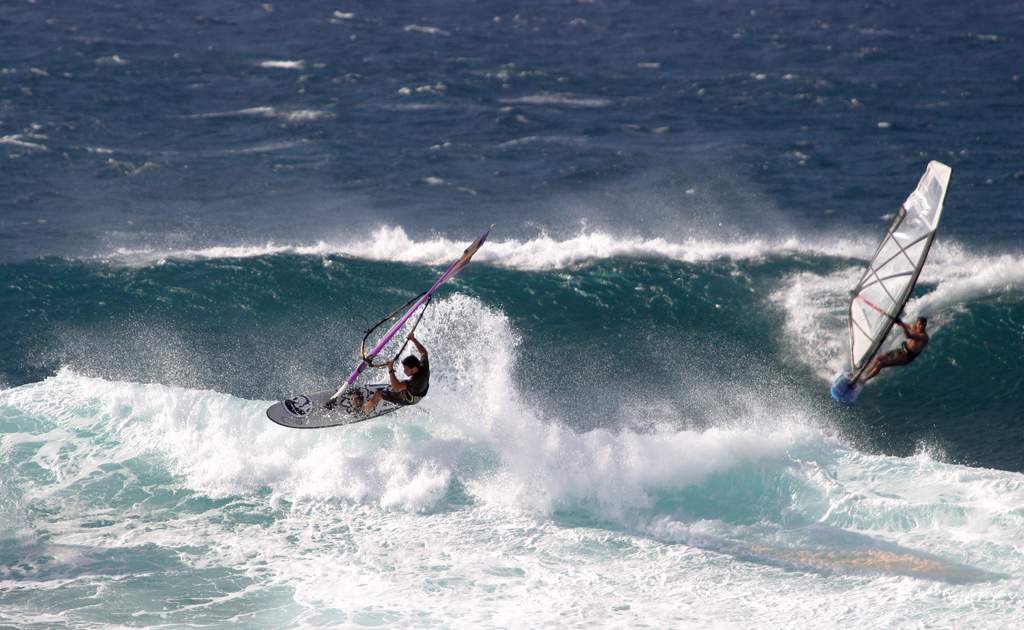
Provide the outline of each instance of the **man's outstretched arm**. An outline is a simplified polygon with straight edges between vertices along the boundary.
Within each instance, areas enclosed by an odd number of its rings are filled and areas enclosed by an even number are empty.
[[[413,333],[408,334],[408,338],[414,345],[422,357],[427,357],[428,353],[427,349],[423,346]]]

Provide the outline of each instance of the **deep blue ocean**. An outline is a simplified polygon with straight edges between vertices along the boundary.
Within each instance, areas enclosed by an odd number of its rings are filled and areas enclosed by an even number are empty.
[[[319,2],[0,1],[0,591],[0,627],[709,627],[1006,628],[1024,624],[1024,162],[1024,3],[921,2]],[[912,366],[882,373],[852,409],[833,403],[827,385],[846,360],[848,295],[888,223],[932,159],[953,167],[942,225],[907,314],[929,316],[933,342]],[[431,351],[432,393],[417,407],[348,428],[295,432],[268,422],[263,410],[280,397],[336,386],[352,368],[363,329],[423,289],[491,223],[492,236],[467,269],[439,292],[417,333]]]

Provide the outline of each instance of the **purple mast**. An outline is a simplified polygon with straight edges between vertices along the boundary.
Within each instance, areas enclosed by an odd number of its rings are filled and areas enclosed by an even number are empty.
[[[469,246],[460,257],[449,266],[433,284],[387,331],[380,340],[366,355],[366,359],[360,362],[351,373],[345,382],[331,398],[333,400],[346,391],[356,380],[372,359],[383,349],[420,307],[424,305],[438,288],[467,265],[473,256],[483,244],[489,234],[490,228]]]

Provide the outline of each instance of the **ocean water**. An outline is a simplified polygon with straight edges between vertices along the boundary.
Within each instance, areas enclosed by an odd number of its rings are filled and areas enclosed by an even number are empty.
[[[494,2],[36,2],[0,3],[0,557],[0,625],[18,627],[853,627],[1008,628],[1024,624],[1024,215],[1023,8],[1019,3]],[[932,158],[954,168],[942,228],[907,313],[929,315],[933,343],[911,367],[882,373],[851,410],[832,403],[827,384],[845,360],[847,294],[895,210]],[[417,332],[432,352],[433,388],[422,404],[372,423],[318,431],[290,431],[266,420],[265,407],[286,395],[334,386],[350,371],[363,329],[422,289],[492,222],[492,237],[465,271],[442,289]]]

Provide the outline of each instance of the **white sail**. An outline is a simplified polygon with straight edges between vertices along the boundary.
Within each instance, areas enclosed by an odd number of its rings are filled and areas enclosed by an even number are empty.
[[[881,346],[909,298],[925,262],[938,226],[951,173],[951,168],[937,161],[931,161],[918,185],[901,207],[852,293],[850,309],[851,361],[854,382]]]

